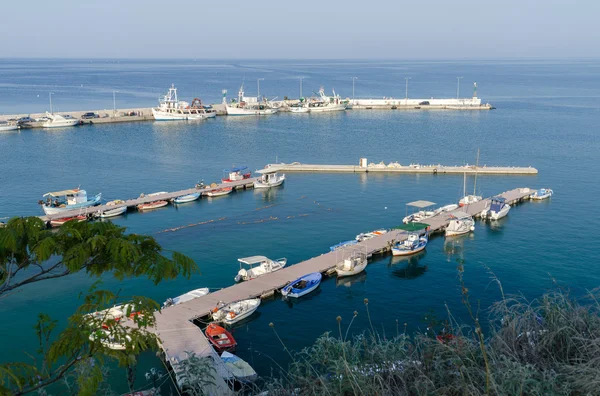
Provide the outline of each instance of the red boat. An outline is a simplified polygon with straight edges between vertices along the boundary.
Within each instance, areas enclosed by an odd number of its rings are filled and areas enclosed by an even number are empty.
[[[243,167],[235,167],[231,169],[227,169],[223,171],[228,173],[228,177],[222,179],[222,182],[225,183],[248,179],[251,177],[251,172],[244,173],[244,171],[248,169],[249,168],[245,166]]]
[[[217,352],[230,351],[234,350],[237,344],[231,333],[222,327],[214,323],[212,323],[206,328],[205,333],[207,337],[217,351]]]
[[[55,219],[50,221],[50,225],[53,227],[59,227],[61,226],[68,221],[72,220],[76,220],[79,222],[85,221],[87,220],[86,216],[82,215],[78,215],[80,216],[68,217],[59,219]]]

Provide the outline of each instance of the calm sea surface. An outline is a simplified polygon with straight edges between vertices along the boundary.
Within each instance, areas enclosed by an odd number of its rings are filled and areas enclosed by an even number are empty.
[[[269,97],[298,97],[300,75],[304,77],[304,95],[321,87],[352,97],[352,77],[356,77],[356,97],[404,97],[405,76],[410,76],[409,97],[455,97],[457,76],[461,76],[461,96],[469,96],[476,80],[480,97],[498,107],[493,111],[350,111],[334,114],[282,114],[261,118],[219,118],[200,123],[143,123],[91,126],[49,131],[39,129],[0,134],[0,217],[42,214],[37,202],[46,191],[80,186],[109,200],[136,197],[140,194],[192,187],[198,180],[217,181],[230,165],[246,165],[256,170],[271,162],[354,164],[363,156],[374,162],[472,164],[480,147],[482,164],[538,167],[539,176],[480,176],[476,190],[487,197],[517,187],[552,187],[556,195],[548,202],[527,202],[513,208],[507,218],[491,225],[478,222],[475,234],[449,242],[436,235],[422,255],[407,260],[381,256],[369,264],[365,274],[341,284],[334,279],[324,280],[319,291],[293,304],[276,299],[263,303],[254,319],[234,329],[239,354],[265,376],[288,363],[268,324],[272,321],[289,349],[298,350],[326,331],[337,331],[336,315],[347,325],[356,309],[359,313],[352,330],[359,333],[369,327],[363,300],[368,298],[374,325],[387,335],[396,333],[396,320],[414,330],[428,326],[423,318],[431,311],[443,319],[446,304],[456,317],[465,319],[456,272],[456,259],[465,259],[465,280],[474,299],[480,300],[483,310],[500,295],[489,271],[500,279],[506,293],[520,293],[534,299],[558,283],[578,294],[600,286],[597,233],[600,226],[598,173],[600,169],[600,61],[519,63],[508,61],[453,62],[213,61],[123,61],[0,60],[0,114],[25,114],[48,110],[48,92],[53,92],[54,106],[62,111],[112,108],[112,92],[117,90],[117,107],[150,107],[175,82],[181,99],[203,98],[207,102],[219,102],[222,88],[234,94],[244,80],[247,95],[256,95],[256,78],[262,78],[260,92]],[[371,229],[399,225],[407,202],[423,198],[444,205],[458,200],[462,192],[463,176],[331,174],[289,174],[284,187],[267,191],[247,191],[147,213],[130,213],[114,221],[133,232],[154,235],[165,248],[180,251],[195,259],[203,274],[154,286],[144,279],[106,280],[103,285],[126,296],[146,295],[160,301],[198,287],[222,288],[231,285],[238,269],[237,258],[252,255],[287,258],[290,265],[328,251],[329,246]],[[38,312],[45,312],[62,321],[79,305],[78,294],[93,282],[79,275],[24,287],[0,302],[1,332],[1,361],[25,360],[36,347],[33,326]],[[140,361],[138,386],[144,385],[143,374],[151,367],[160,367],[160,361],[148,353]],[[115,370],[109,381],[124,392],[125,374]],[[186,225],[195,225],[172,232],[161,232]]]

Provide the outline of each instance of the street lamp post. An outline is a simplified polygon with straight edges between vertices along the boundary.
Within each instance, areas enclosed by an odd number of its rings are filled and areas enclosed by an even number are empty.
[[[355,104],[355,80],[359,79],[357,78],[359,77],[351,77],[352,79],[352,100],[354,106]]]
[[[302,88],[303,90],[303,81],[304,77],[299,77],[300,83],[300,98],[302,98],[303,93]]]
[[[461,76],[462,77],[457,77],[457,99],[459,99],[459,95],[460,83],[460,79],[464,78]]]
[[[50,113],[53,114],[52,96],[54,94],[53,92],[49,92],[50,109]]]
[[[405,77],[405,101],[407,105],[408,95],[408,81],[412,78],[410,77]]]
[[[120,92],[118,91],[113,91],[113,115],[115,118],[116,114],[116,93]]]
[[[257,95],[257,97],[260,102],[260,81],[265,79],[263,78],[258,78],[257,81],[257,88],[258,86],[257,92],[258,90]]]

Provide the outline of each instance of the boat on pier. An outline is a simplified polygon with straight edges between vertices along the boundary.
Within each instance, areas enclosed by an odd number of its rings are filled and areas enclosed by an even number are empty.
[[[340,262],[336,264],[335,269],[338,277],[342,277],[356,275],[362,272],[366,267],[368,262],[366,254],[358,251],[354,251],[351,255]]]
[[[259,179],[254,182],[254,189],[265,188],[269,188],[279,186],[283,184],[285,180],[285,174],[278,174],[277,170],[273,169],[264,169],[257,172],[263,174]]]
[[[281,289],[281,294],[285,297],[298,298],[303,296],[315,290],[319,286],[322,279],[322,274],[318,272],[305,275],[291,282],[288,285]]]
[[[210,107],[203,106],[201,100],[197,98],[194,99],[191,104],[187,102],[178,100],[177,93],[177,89],[172,85],[167,94],[162,97],[159,101],[159,106],[156,108],[152,108],[152,112],[153,116],[156,121],[183,121],[188,120],[192,121],[203,120],[208,118],[212,118],[216,116],[216,111]]]
[[[194,201],[200,198],[200,194],[199,192],[195,192],[195,193],[188,194],[171,199],[173,203],[178,204],[186,203]]]
[[[272,260],[264,256],[252,256],[238,259],[240,266],[240,270],[234,279],[236,282],[247,281],[269,273],[277,271],[283,268],[287,263],[287,258],[281,258]],[[249,269],[243,268],[244,265],[249,266]]]
[[[94,217],[103,218],[109,218],[118,216],[125,213],[128,209],[127,206],[123,200],[114,200],[106,203],[107,207],[123,205],[113,209],[105,209],[97,212],[93,214]]]
[[[481,216],[483,219],[498,220],[501,218],[505,217],[508,213],[511,207],[506,201],[503,197],[496,196],[496,197],[491,198],[489,205],[481,212]]]
[[[257,310],[261,302],[261,298],[255,298],[234,302],[220,307],[218,306],[213,311],[212,316],[213,320],[221,322],[230,325],[249,317]]]
[[[158,201],[154,201],[147,203],[137,205],[137,209],[140,211],[154,210],[155,209],[161,208],[167,206],[169,202],[164,200],[156,200]]]
[[[229,194],[233,191],[232,187],[224,187],[219,189],[208,191],[203,193],[204,195],[212,198],[217,197],[224,196]]]
[[[408,235],[407,239],[403,241],[398,243],[392,247],[392,256],[405,256],[415,254],[425,249],[428,242],[428,237],[426,236],[420,237],[418,233],[414,232]]]
[[[220,180],[224,183],[228,183],[242,180],[251,178],[251,172],[249,171],[247,166],[241,166],[239,167],[234,167],[230,169],[226,169],[222,171],[228,174],[227,178],[223,178]]]
[[[49,192],[43,195],[46,200],[40,200],[39,203],[42,207],[46,215],[54,215],[63,212],[85,208],[98,205],[100,204],[102,194],[99,193],[89,200],[86,191],[78,188],[75,189],[58,191],[54,192]]]
[[[177,297],[172,298],[168,298],[163,304],[163,309],[172,306],[180,304],[209,294],[209,288],[199,288],[190,291],[184,294]]]
[[[450,217],[450,220],[445,230],[445,235],[446,237],[466,234],[475,230],[475,222],[470,214],[462,212],[453,212]]]

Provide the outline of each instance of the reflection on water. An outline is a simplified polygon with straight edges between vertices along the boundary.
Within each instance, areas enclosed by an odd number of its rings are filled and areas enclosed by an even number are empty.
[[[317,297],[321,294],[322,290],[319,286],[317,289],[313,291],[308,294],[298,298],[290,298],[282,297],[281,300],[285,303],[287,307],[291,309],[300,304],[306,303]]]
[[[363,283],[366,281],[367,275],[366,271],[364,271],[356,275],[352,276],[337,278],[336,279],[336,287],[344,286],[345,287],[350,287],[354,284]]]
[[[398,256],[392,256],[388,264],[388,268],[392,268],[391,274],[395,277],[403,279],[414,279],[425,274],[428,268],[426,265],[419,265],[419,261],[423,259],[427,255],[427,251],[424,250],[416,255],[400,257]]]
[[[262,197],[265,203],[267,203],[276,202],[280,190],[284,190],[285,184],[283,184],[283,185],[266,189],[255,189],[254,192],[255,195],[262,195]]]

